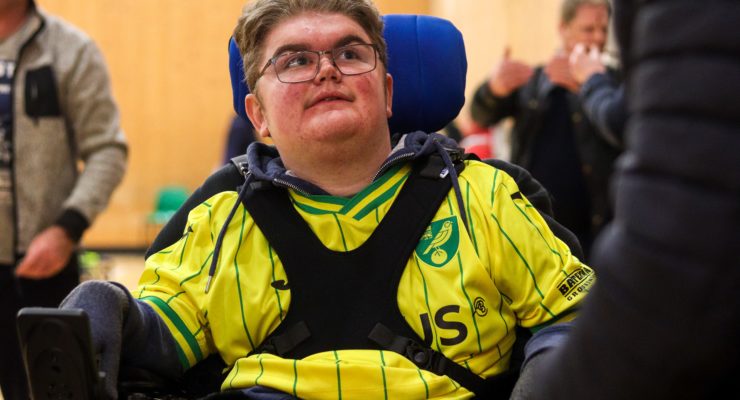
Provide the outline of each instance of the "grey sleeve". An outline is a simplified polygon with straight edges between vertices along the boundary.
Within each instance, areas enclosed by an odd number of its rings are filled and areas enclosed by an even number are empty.
[[[107,205],[114,190],[122,180],[127,164],[127,144],[120,126],[119,112],[112,95],[109,76],[102,54],[92,41],[88,41],[77,50],[74,66],[61,82],[63,111],[67,127],[71,131],[77,157],[84,162],[84,167],[71,194],[64,203],[64,208],[76,210],[84,216],[90,224]]]
[[[624,86],[617,83],[607,74],[595,74],[583,84],[579,93],[583,109],[588,118],[596,127],[598,132],[605,141],[616,148],[623,148],[624,129],[628,118],[626,103],[624,95]]]

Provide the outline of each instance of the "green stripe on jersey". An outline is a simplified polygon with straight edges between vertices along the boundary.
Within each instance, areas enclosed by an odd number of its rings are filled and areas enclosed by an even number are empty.
[[[340,213],[347,214],[370,196],[376,197],[380,195],[374,193],[378,191],[378,189],[393,179],[397,179],[396,174],[404,165],[399,165],[392,168],[364,189],[351,198],[344,206]]]
[[[336,362],[337,385],[338,387],[338,399],[341,400],[342,398],[341,376],[340,371],[340,359],[339,359],[337,351],[335,351],[337,350],[333,351]]]
[[[399,173],[404,166],[397,166],[392,168],[363,190],[350,198],[325,195],[308,195],[291,190],[290,195],[294,205],[304,212],[311,215],[322,215],[336,213],[349,216],[354,210],[360,208],[357,212],[360,216],[353,216],[358,220],[362,218],[387,201],[393,198],[399,187],[408,176],[408,172],[404,173]]]
[[[187,277],[181,281],[179,285],[181,286],[190,280],[198,276],[202,273],[205,266],[209,264],[209,261],[213,255],[213,251],[211,251],[208,256],[199,269],[199,271]]]
[[[140,299],[141,300],[146,301],[155,306],[163,312],[185,340],[190,350],[197,362],[203,359],[203,355],[195,337],[189,330],[184,322],[170,306],[166,302],[159,298],[152,296],[148,296]],[[186,359],[179,360],[186,369],[192,367]],[[177,347],[181,345],[176,341]]]
[[[244,228],[246,217],[246,209],[242,208],[242,218],[239,236],[238,244],[235,251],[233,263],[236,280],[238,297],[240,308],[240,314],[244,331],[249,342],[250,348],[254,350],[255,345],[248,327],[246,319],[246,311],[244,305],[244,301],[242,293],[245,289],[242,287],[240,269],[238,263],[238,259],[239,251],[243,242]]]
[[[407,179],[406,177],[400,180],[392,186],[387,190],[379,195],[366,206],[357,213],[352,217],[356,220],[361,220],[371,212],[377,209],[381,205],[393,198],[398,190]]]
[[[536,277],[531,267],[527,261],[524,257],[519,249],[511,238],[506,232],[500,222],[498,218],[493,214],[491,214],[492,218],[494,219],[503,235],[510,244],[524,265],[527,269],[532,280],[534,285],[534,287],[540,297],[544,300],[544,295],[538,286]]]

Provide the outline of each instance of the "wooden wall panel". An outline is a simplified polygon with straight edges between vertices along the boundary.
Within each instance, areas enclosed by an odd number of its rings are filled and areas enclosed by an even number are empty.
[[[381,13],[386,14],[430,14],[430,0],[374,0],[375,3]]]
[[[37,0],[40,7],[71,22],[89,34],[100,47],[108,63],[114,94],[121,112],[122,124],[130,144],[129,168],[122,184],[115,193],[110,205],[82,239],[86,247],[136,248],[146,246],[146,215],[153,210],[157,190],[166,185],[181,185],[193,191],[219,164],[230,118],[233,114],[227,64],[227,42],[245,0],[200,1],[194,0]],[[428,13],[428,0],[378,0],[377,5],[383,13]]]
[[[36,0],[41,7],[70,21],[85,31],[97,42],[108,62],[114,94],[121,110],[122,124],[130,143],[129,169],[122,185],[116,192],[107,211],[103,213],[83,239],[84,245],[92,247],[140,247],[146,244],[145,227],[146,214],[153,210],[155,193],[164,185],[177,184],[192,190],[217,167],[222,153],[229,119],[233,115],[227,65],[227,41],[245,0],[199,1],[195,0]],[[467,98],[500,58],[506,44],[511,45],[514,57],[533,63],[544,62],[558,45],[557,28],[557,10],[561,0],[375,0],[381,13],[413,13],[437,15],[452,20],[464,34],[469,62]]]
[[[121,112],[122,124],[130,144],[129,168],[122,184],[115,193],[110,206],[85,235],[83,244],[93,247],[139,247],[145,244],[145,218],[154,206],[154,195],[160,187],[170,184],[183,185],[192,191],[217,165],[221,155],[229,119],[233,115],[227,64],[227,43],[243,4],[243,0],[220,0],[216,2],[193,0],[38,0],[41,7],[73,23],[89,34],[98,43],[108,63],[114,93]]]

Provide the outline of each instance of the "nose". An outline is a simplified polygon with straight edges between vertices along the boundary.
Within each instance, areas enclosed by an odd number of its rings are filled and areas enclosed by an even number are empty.
[[[604,30],[597,30],[594,35],[593,40],[593,44],[597,46],[602,51],[606,43],[607,37],[607,32]]]
[[[340,72],[333,59],[331,53],[325,53],[320,55],[318,68],[319,70],[315,79],[319,82],[328,79],[332,79],[337,81],[341,81],[342,73]]]

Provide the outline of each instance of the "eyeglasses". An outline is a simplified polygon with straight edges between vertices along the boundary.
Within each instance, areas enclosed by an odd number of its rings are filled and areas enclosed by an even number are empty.
[[[282,53],[270,59],[260,73],[260,78],[271,64],[273,65],[279,81],[285,83],[298,83],[313,80],[317,75],[320,69],[320,59],[323,54],[328,54],[332,63],[342,74],[347,76],[363,74],[373,71],[376,67],[377,61],[377,50],[374,44],[353,44],[322,51],[302,51]]]

